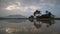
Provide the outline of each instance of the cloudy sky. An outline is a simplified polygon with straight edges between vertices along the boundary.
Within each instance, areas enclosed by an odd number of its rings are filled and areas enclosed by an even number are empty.
[[[60,11],[60,0],[0,0],[0,16],[4,16],[13,15],[20,15],[27,16],[27,17],[33,14],[34,11],[38,9],[39,10],[43,13],[47,10],[51,12],[55,15],[58,15],[59,17]]]

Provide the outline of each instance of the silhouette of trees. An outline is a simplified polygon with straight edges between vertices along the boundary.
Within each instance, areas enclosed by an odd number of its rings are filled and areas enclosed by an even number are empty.
[[[29,21],[34,22],[34,25],[37,29],[40,28],[42,25],[41,23],[46,23],[47,25],[46,26],[48,27],[51,26],[52,24],[54,24],[54,20],[39,20],[39,17],[41,19],[41,18],[54,18],[54,15],[50,12],[49,11],[46,11],[46,14],[39,15],[41,14],[41,11],[37,10],[33,13],[33,15],[32,15],[29,18],[31,18],[31,19],[29,19]],[[36,19],[35,20],[33,19],[35,15],[36,16]],[[36,16],[38,14],[38,16]],[[36,20],[36,21],[35,21]]]
[[[41,14],[39,10],[37,10],[34,12],[34,16],[36,16],[36,14]]]
[[[34,14],[29,17],[30,18],[38,18],[36,19],[41,18],[54,18],[54,15],[50,12],[46,10],[46,14],[42,14],[41,16],[41,11],[37,10],[33,13]]]
[[[34,16],[32,15],[28,18],[34,18]]]

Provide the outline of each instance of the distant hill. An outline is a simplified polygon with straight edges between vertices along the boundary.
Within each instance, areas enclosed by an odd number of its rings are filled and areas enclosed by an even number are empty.
[[[25,16],[19,15],[8,15],[10,16],[1,17],[4,18],[27,18]]]

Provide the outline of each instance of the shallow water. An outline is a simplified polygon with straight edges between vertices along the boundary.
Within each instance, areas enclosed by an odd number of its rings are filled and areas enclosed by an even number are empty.
[[[18,19],[12,19],[8,20],[0,20],[0,34],[60,34],[60,20],[54,20],[42,21],[32,20],[34,21],[29,20],[25,20],[21,19],[20,20]]]

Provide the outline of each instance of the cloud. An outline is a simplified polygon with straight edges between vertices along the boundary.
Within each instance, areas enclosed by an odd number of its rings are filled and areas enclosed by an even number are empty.
[[[10,14],[18,14],[18,12],[21,14],[25,15],[25,13],[27,17],[28,13],[31,15],[36,9],[41,10],[42,10],[42,11],[47,9],[48,11],[50,7],[51,8],[54,8],[55,6],[59,7],[60,5],[60,1],[59,3],[60,0],[0,0],[0,15],[2,13],[3,14],[5,12],[7,16],[8,13]],[[7,10],[8,12],[7,14]],[[44,8],[44,9],[43,10],[43,8]],[[2,10],[1,11],[1,9],[2,9]]]
[[[5,8],[7,10],[23,10],[23,7],[20,7],[16,5],[10,5]]]

